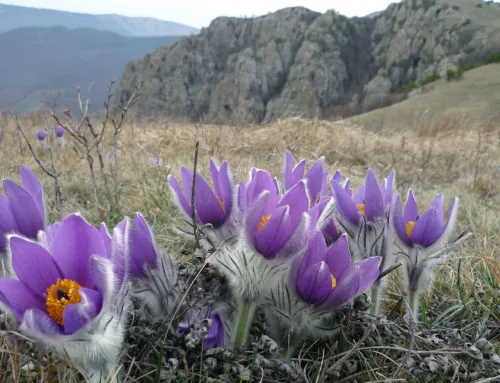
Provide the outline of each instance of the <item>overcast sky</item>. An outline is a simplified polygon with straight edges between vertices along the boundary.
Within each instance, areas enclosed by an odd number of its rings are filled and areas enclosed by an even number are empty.
[[[246,1],[228,0],[88,0],[0,0],[0,3],[11,4],[95,14],[112,13],[130,16],[143,16],[178,22],[196,27],[208,26],[211,20],[219,16],[256,16],[275,11],[282,8],[301,5],[316,11],[323,12],[329,9],[334,9],[347,16],[363,16],[384,9],[392,2],[399,2],[396,0],[392,1],[382,0],[306,0],[299,1],[289,0],[252,0]]]

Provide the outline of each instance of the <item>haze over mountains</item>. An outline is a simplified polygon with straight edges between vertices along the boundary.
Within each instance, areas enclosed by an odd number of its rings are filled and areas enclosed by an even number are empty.
[[[41,108],[41,100],[45,94],[49,96],[61,92],[57,103],[62,107],[69,105],[72,110],[78,109],[76,89],[78,85],[85,91],[92,81],[93,106],[100,107],[107,94],[107,86],[112,79],[119,80],[128,62],[138,59],[157,48],[174,41],[183,35],[198,32],[195,28],[176,23],[148,18],[133,18],[114,15],[93,15],[23,7],[0,4],[0,36],[0,49],[2,60],[0,75],[0,109],[7,109],[16,112],[30,112]]]
[[[132,17],[127,17],[114,14],[100,15],[95,15],[45,9],[0,4],[0,33],[18,28],[27,27],[47,27],[60,26],[73,29],[86,28],[112,32],[126,36],[144,37],[147,36],[181,36],[199,32],[198,29],[185,25],[169,21],[165,21],[152,18]]]

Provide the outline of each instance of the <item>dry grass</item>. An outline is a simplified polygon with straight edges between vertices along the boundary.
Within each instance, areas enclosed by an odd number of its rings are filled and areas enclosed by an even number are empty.
[[[375,110],[352,118],[355,123],[364,126],[368,129],[374,131],[386,130],[397,131],[418,129],[423,125],[440,125],[440,119],[457,119],[458,125],[454,125],[464,130],[476,130],[486,121],[500,117],[500,112],[498,108],[500,104],[500,76],[498,76],[500,64],[490,64],[465,72],[463,80],[448,82],[444,79],[425,86],[429,91],[419,96],[385,108]]]
[[[323,155],[330,170],[339,169],[353,179],[354,186],[358,186],[370,166],[381,176],[387,175],[392,168],[396,169],[398,188],[404,193],[411,184],[422,207],[426,206],[436,193],[444,192],[446,204],[457,194],[462,201],[457,231],[470,225],[475,235],[441,270],[432,294],[448,295],[450,304],[461,299],[454,287],[457,280],[458,262],[461,261],[460,276],[465,290],[473,291],[487,270],[498,280],[500,275],[500,126],[492,121],[473,130],[463,129],[460,116],[449,117],[444,124],[438,119],[429,124],[418,125],[418,129],[394,132],[392,126],[372,132],[348,121],[332,122],[295,119],[284,120],[265,126],[246,127],[176,124],[165,122],[134,122],[127,125],[121,136],[119,145],[121,206],[120,217],[109,215],[106,210],[97,208],[92,200],[92,191],[87,166],[72,150],[69,141],[55,160],[64,194],[64,213],[80,211],[94,223],[104,220],[113,223],[122,216],[144,211],[154,225],[159,244],[176,253],[185,241],[173,236],[170,228],[177,214],[170,200],[165,181],[171,165],[171,174],[179,175],[181,165],[192,166],[194,143],[200,140],[199,167],[203,173],[208,174],[208,161],[210,157],[229,161],[235,180],[246,180],[248,170],[253,166],[264,168],[280,176],[284,149],[291,150],[295,157],[311,160]],[[0,148],[0,175],[18,180],[17,168],[21,164],[26,164],[35,170],[42,179],[50,208],[51,218],[55,217],[52,181],[44,176],[31,157],[24,143],[20,145],[13,121],[10,121]],[[0,359],[0,366],[17,372],[15,340],[5,337]],[[33,137],[39,121],[23,120],[24,129]],[[395,277],[390,288],[394,296],[401,294],[400,277]],[[166,167],[151,167],[149,157],[161,157]],[[38,154],[42,160],[48,160],[43,148],[38,148]],[[387,298],[386,307],[392,307],[396,301]],[[110,148],[107,136],[104,147]]]

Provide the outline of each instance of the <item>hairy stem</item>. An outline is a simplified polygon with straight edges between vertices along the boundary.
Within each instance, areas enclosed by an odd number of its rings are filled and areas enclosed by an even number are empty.
[[[409,291],[408,293],[408,297],[409,315],[413,321],[413,322],[417,322],[418,318],[419,302],[419,295],[417,291]]]
[[[246,341],[250,327],[255,312],[256,302],[243,301],[245,302],[241,303],[238,311],[237,324],[235,339],[235,347],[239,347]]]
[[[379,309],[380,305],[379,298],[380,294],[379,293],[379,284],[374,284],[371,288],[370,292],[371,296],[372,306],[370,310],[370,313],[375,316],[379,314]]]

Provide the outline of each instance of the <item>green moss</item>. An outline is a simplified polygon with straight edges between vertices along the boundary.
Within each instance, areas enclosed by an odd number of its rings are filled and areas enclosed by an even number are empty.
[[[440,79],[441,78],[439,74],[437,73],[433,73],[422,80],[421,83],[422,86],[436,81]]]

